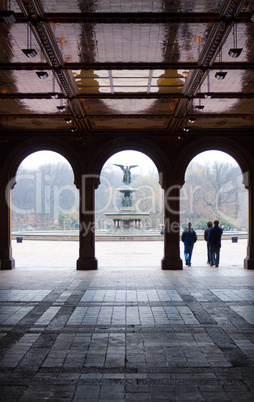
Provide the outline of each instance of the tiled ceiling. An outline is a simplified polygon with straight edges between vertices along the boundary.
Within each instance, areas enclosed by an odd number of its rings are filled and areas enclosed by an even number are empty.
[[[9,130],[50,130],[58,133],[67,131],[67,120],[71,116],[74,121],[70,124],[84,134],[126,130],[135,133],[139,130],[148,132],[177,133],[187,124],[195,131],[223,129],[229,131],[252,130],[254,114],[254,48],[254,5],[253,1],[207,0],[136,0],[122,1],[98,0],[93,1],[77,0],[19,0],[0,3],[0,73],[0,133]],[[239,57],[233,58],[228,54],[231,48],[243,49]],[[23,49],[34,49],[38,55],[30,59],[24,54]],[[14,11],[15,22],[6,21],[6,11]],[[225,79],[217,80],[218,73],[225,73]],[[58,93],[58,99],[52,97],[52,93]],[[38,77],[44,71],[45,79]],[[188,123],[190,116],[194,122]]]

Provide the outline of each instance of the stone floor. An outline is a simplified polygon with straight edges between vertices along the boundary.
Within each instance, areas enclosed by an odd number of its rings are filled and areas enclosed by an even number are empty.
[[[194,251],[192,268],[187,267],[180,271],[162,271],[159,267],[163,244],[156,242],[97,244],[97,254],[100,258],[98,271],[88,272],[74,270],[78,242],[57,242],[51,243],[37,241],[13,245],[16,267],[14,271],[0,271],[0,399],[4,401],[122,401],[254,401],[254,272],[243,269],[241,262],[245,253],[246,241],[240,241],[236,244],[223,243],[220,268],[212,268],[205,265],[205,242],[198,242]]]

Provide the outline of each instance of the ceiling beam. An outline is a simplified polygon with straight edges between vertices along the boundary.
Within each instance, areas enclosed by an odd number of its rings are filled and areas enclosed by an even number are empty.
[[[119,114],[111,115],[113,114],[101,115],[92,114],[85,117],[86,118],[105,119],[109,118],[126,119],[132,118],[133,119],[144,119],[144,118],[148,119],[161,118],[174,119],[175,117],[174,115],[166,114],[156,114],[152,115],[142,114],[137,115],[135,114],[124,114],[126,115]],[[0,114],[0,119],[4,120],[9,119],[54,119],[63,120],[70,115],[65,113],[66,114],[10,114],[8,115],[4,114]],[[238,114],[232,113],[234,114],[226,113],[222,114],[210,113],[204,113],[196,114],[194,113],[190,115],[196,119],[196,120],[201,119],[223,119],[227,118],[231,119],[253,119],[254,113],[250,114]],[[80,119],[78,116],[74,119]],[[187,117],[191,117],[188,114]]]
[[[126,24],[151,24],[166,23],[164,24],[173,23],[218,23],[222,21],[231,22],[234,18],[234,21],[241,23],[251,22],[252,13],[242,12],[238,17],[222,16],[216,13],[195,13],[190,10],[190,12],[125,12],[104,12],[84,13],[80,12],[76,13],[44,13],[43,15],[31,16],[27,17],[19,13],[15,13],[16,23],[26,23],[29,19],[34,25],[38,22],[49,23],[61,23],[65,24],[76,23],[82,24],[87,23],[96,24],[94,23],[113,24],[117,24],[121,23]]]
[[[34,0],[17,0],[17,2],[26,19],[27,20],[31,21],[32,29],[34,35],[37,41],[44,53],[45,58],[53,68],[57,77],[60,86],[62,90],[67,96],[67,97],[72,98],[76,91],[76,86],[75,84],[69,75],[68,72],[60,68],[64,64],[64,60],[63,55],[58,45],[51,26],[50,24],[45,24],[42,20],[44,15],[42,7],[40,1]],[[77,109],[81,115],[84,114],[83,108],[81,104],[77,99],[73,103],[72,107]],[[86,130],[87,127],[83,124],[82,128]],[[32,21],[37,21],[34,25]]]
[[[87,63],[83,62],[64,63],[63,65],[51,66],[47,63],[37,62],[39,63],[31,62],[21,63],[17,62],[13,63],[0,63],[0,70],[52,70],[56,71],[61,70],[121,70],[125,69],[130,70],[154,70],[158,69],[163,70],[169,69],[186,70],[201,69],[206,70],[239,70],[254,69],[254,62],[239,62],[224,62],[220,63],[216,62],[212,65],[204,68],[199,64],[191,62],[176,62],[172,63],[168,62],[151,62],[147,63],[129,62],[130,63],[122,62]]]
[[[239,16],[246,0],[226,0],[223,5],[220,16],[222,20],[212,26],[204,46],[199,56],[198,64],[204,67],[193,71],[191,78],[187,83],[185,94],[186,97],[192,97],[197,94],[209,70],[210,66],[214,65],[216,59],[218,55],[222,45],[226,40],[231,30],[232,26],[228,22],[228,18],[233,20],[238,16]],[[175,110],[176,116],[180,117],[185,115],[189,106],[186,99],[180,100]],[[176,118],[175,120],[168,129],[176,130],[179,124]]]
[[[194,99],[205,99],[205,93],[198,93],[192,97],[179,92],[177,93],[116,93],[114,94],[108,93],[84,94],[86,93],[78,94],[74,95],[70,98],[59,92],[59,99],[120,99],[181,99],[191,100]],[[51,99],[50,93],[0,93],[0,99]],[[224,92],[220,93],[213,93],[212,99],[247,99],[254,98],[254,92],[249,93],[239,92]]]

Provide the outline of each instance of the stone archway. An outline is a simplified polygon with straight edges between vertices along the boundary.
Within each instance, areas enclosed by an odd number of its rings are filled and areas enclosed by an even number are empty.
[[[199,140],[195,141],[183,148],[176,161],[174,168],[179,171],[180,176],[184,183],[185,172],[191,160],[197,155],[204,151],[215,150],[224,152],[233,157],[238,164],[241,170],[243,179],[243,184],[248,191],[248,238],[247,255],[244,261],[244,267],[248,269],[254,269],[254,206],[254,173],[253,169],[254,163],[253,156],[249,153],[238,143],[232,140],[221,140],[218,136],[208,141]]]
[[[174,172],[172,168],[172,161],[162,147],[158,147],[156,143],[140,138],[140,139],[123,137],[121,140],[113,140],[103,143],[95,152],[88,165],[88,171],[91,176],[90,184],[83,193],[89,194],[86,198],[86,208],[89,212],[94,210],[95,189],[98,187],[101,170],[104,164],[109,157],[117,152],[122,151],[127,149],[142,152],[148,156],[155,164],[159,172],[160,184],[165,191],[166,197],[164,200],[164,217],[167,230],[164,231],[164,256],[162,260],[162,269],[182,269],[182,260],[180,259],[179,240],[179,194],[180,186],[178,176]],[[84,230],[80,234],[80,244],[84,246],[77,264],[77,269],[97,269],[97,263],[94,250],[95,238],[94,234],[92,230],[88,232]],[[81,213],[81,219],[85,228],[89,227],[93,227],[95,220],[95,213]],[[89,240],[85,242],[85,237]]]
[[[0,192],[1,196],[0,201],[1,212],[0,219],[1,228],[0,235],[0,269],[11,269],[15,267],[15,262],[12,256],[11,237],[11,211],[10,207],[11,203],[11,189],[15,186],[16,180],[16,174],[19,166],[23,159],[24,159],[31,153],[42,150],[50,150],[58,153],[65,157],[72,167],[74,174],[74,180],[77,187],[80,181],[79,165],[78,163],[79,155],[70,147],[67,151],[65,144],[60,141],[44,141],[38,138],[38,141],[26,141],[21,143],[6,155],[0,174],[1,179],[0,182]]]

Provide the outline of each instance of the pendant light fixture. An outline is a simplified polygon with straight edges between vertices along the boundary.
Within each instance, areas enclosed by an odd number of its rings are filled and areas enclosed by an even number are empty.
[[[227,73],[227,72],[222,71],[222,68],[221,68],[219,72],[216,72],[215,77],[216,78],[219,80],[223,80],[226,77]],[[223,45],[220,45],[219,56],[219,62],[222,67],[222,46]]]
[[[71,132],[73,133],[77,132],[77,126],[75,124],[74,118],[69,122],[72,122],[72,127],[70,129]],[[74,110],[75,103],[73,102],[72,107],[72,111],[74,117],[75,115],[75,108]]]
[[[27,26],[27,47],[26,49],[22,49],[22,52],[29,58],[33,58],[37,56],[37,54],[36,50],[32,48],[32,35],[30,23],[28,21]]]
[[[61,105],[57,106],[57,109],[61,112],[63,112],[66,108],[65,104],[64,106],[63,104],[63,100],[64,99],[60,98],[60,104]]]
[[[201,105],[201,98],[199,97],[198,101],[198,105],[195,106],[195,109],[200,111],[204,109],[204,105]],[[199,91],[200,93],[200,90]]]
[[[69,102],[70,102],[68,99],[67,106],[67,117],[64,119],[67,124],[68,124],[72,123],[72,119],[70,115],[70,107]]]
[[[209,72],[208,70],[207,79],[207,90],[208,90],[204,95],[205,98],[207,99],[211,99],[213,97],[213,93],[211,92],[210,91],[210,77]]]
[[[243,49],[241,48],[237,48],[237,23],[233,23],[233,45],[234,47],[230,49],[228,53],[232,58],[236,58],[239,57]]]
[[[48,77],[48,73],[45,71],[36,71],[37,76],[41,79],[47,79]],[[41,62],[42,64],[44,60],[43,53],[42,49],[41,48]]]
[[[191,110],[191,114],[188,118],[189,123],[191,123],[191,124],[195,122],[196,118],[194,117],[193,110],[193,100],[192,98]]]
[[[0,17],[2,17],[4,21],[8,24],[12,24],[16,22],[16,18],[14,13],[15,12],[11,10],[11,0],[6,0],[5,3],[5,10],[1,11],[0,13]]]
[[[188,127],[188,120],[187,116],[188,108],[188,103],[186,103],[186,107],[185,118],[185,126],[183,127],[183,131],[186,132],[190,131],[190,127]]]
[[[58,98],[58,94],[55,89],[55,80],[54,71],[52,71],[52,92],[49,93],[49,94],[52,99],[56,99]]]

